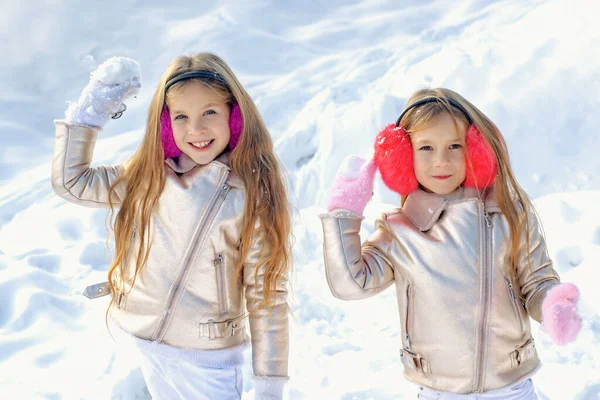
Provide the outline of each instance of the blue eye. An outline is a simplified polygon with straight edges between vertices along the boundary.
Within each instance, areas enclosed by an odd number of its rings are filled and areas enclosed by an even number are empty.
[[[205,116],[206,115],[216,114],[217,113],[213,110],[208,110],[205,112]]]
[[[173,119],[176,120],[184,118],[188,118],[184,115],[180,114],[178,115]]]
[[[428,151],[432,150],[432,147],[431,146],[422,146],[422,147],[418,149],[424,151]]]

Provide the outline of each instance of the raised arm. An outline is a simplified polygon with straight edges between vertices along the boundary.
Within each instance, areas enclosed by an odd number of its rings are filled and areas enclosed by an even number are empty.
[[[342,162],[331,188],[328,206],[329,213],[321,216],[324,238],[324,260],[327,280],[333,295],[338,298],[346,300],[362,299],[377,294],[391,285],[394,277],[393,268],[386,255],[392,242],[392,237],[382,220],[377,223],[375,232],[361,247],[360,229],[364,208],[371,199],[376,168],[372,160],[368,161],[356,156],[349,156]]]
[[[392,264],[386,255],[393,239],[382,220],[378,220],[376,224],[376,230],[362,246],[359,233],[362,218],[355,214],[337,210],[321,216],[324,235],[324,261],[327,280],[331,291],[334,296],[343,300],[356,300],[366,298],[377,294],[384,290],[393,283],[394,273]]]
[[[90,167],[93,156],[93,151],[98,133],[111,117],[125,110],[124,102],[139,91],[139,64],[133,60],[120,57],[114,57],[109,59],[93,72],[89,82],[82,92],[78,101],[70,105],[67,111],[65,120],[55,120],[55,144],[52,171],[52,187],[59,196],[73,203],[91,207],[108,207],[109,188],[124,172],[124,166],[102,166],[95,168]],[[125,194],[125,182],[116,189],[112,200],[114,205],[119,205]]]

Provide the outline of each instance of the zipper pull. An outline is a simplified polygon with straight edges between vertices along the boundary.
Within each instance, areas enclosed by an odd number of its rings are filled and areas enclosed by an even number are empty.
[[[406,350],[411,350],[410,339],[410,335],[407,333],[405,337],[406,347],[405,345]]]
[[[214,261],[213,259],[213,264],[215,267],[223,263],[223,260],[221,255],[220,253]]]
[[[504,278],[508,286],[510,295],[513,299],[517,299],[516,298],[514,291],[513,286],[510,280],[507,276],[504,276]]]
[[[230,185],[226,184],[224,184],[221,189],[220,194],[219,192],[219,197],[220,197],[224,198],[229,190],[230,189]]]
[[[492,223],[491,218],[486,210],[485,212],[484,210],[484,216],[486,223],[486,224],[488,228],[492,228]]]

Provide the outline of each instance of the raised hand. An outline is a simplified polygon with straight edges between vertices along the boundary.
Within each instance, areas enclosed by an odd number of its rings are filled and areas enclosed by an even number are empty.
[[[328,212],[337,209],[343,209],[351,211],[362,216],[365,207],[370,200],[373,194],[373,185],[376,167],[372,159],[367,160],[355,155],[350,155],[343,160],[330,189],[328,207]]]
[[[99,66],[91,75],[89,82],[82,92],[77,102],[70,105],[66,113],[66,122],[77,125],[85,125],[101,129],[111,117],[118,117],[126,108],[125,101],[138,93],[141,86],[140,81],[140,66],[135,60],[123,57],[112,57]]]

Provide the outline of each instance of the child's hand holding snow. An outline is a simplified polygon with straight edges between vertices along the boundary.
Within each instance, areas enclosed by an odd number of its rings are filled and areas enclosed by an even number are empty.
[[[140,65],[135,60],[123,57],[112,57],[99,66],[91,75],[89,83],[83,90],[78,101],[71,104],[66,113],[66,122],[77,125],[85,125],[101,129],[110,118],[123,112],[126,108],[124,102],[138,93],[141,86],[140,81]]]

